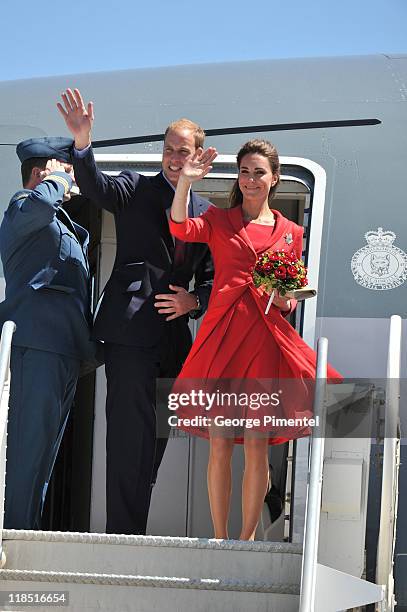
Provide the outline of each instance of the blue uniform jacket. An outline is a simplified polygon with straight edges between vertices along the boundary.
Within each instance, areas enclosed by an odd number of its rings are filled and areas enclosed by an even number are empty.
[[[13,345],[54,352],[83,360],[93,358],[94,344],[90,341],[89,274],[87,251],[89,236],[85,229],[71,221],[67,213],[59,208],[63,201],[64,183],[71,178],[63,172],[54,172],[32,190],[24,189],[16,193],[11,200],[0,227],[0,253],[3,264],[6,287],[5,299],[0,305],[0,326],[7,320],[13,320],[17,327],[13,341]]]

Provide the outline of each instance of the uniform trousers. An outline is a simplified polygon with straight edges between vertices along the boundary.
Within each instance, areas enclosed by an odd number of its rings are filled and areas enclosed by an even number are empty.
[[[22,347],[13,346],[11,353],[11,379],[8,424],[5,505],[4,527],[16,529],[38,529],[47,488],[74,397],[80,365],[80,360],[51,352]]]
[[[158,345],[151,347],[139,347],[105,343],[105,363],[107,382],[106,416],[107,422],[106,453],[106,487],[107,533],[130,534],[145,534],[146,530],[152,487],[156,481],[158,469],[167,444],[169,429],[168,423],[164,435],[162,423],[164,419],[160,420],[160,437],[157,439],[156,378],[175,378],[180,371],[185,354],[177,354],[176,345],[168,332]]]

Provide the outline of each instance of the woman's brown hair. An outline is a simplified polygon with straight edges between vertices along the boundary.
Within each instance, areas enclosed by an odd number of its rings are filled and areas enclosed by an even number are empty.
[[[244,156],[248,154],[258,154],[268,159],[269,164],[273,175],[279,177],[275,185],[271,187],[269,194],[269,203],[274,198],[276,190],[280,181],[280,164],[277,149],[273,144],[266,140],[252,139],[244,144],[240,149],[237,155],[237,161],[238,169],[240,170],[241,161]],[[241,204],[243,200],[243,195],[240,189],[238,179],[236,179],[229,196],[229,204],[231,208]]]

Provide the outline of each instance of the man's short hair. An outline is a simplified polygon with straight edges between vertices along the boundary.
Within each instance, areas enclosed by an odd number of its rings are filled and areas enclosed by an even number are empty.
[[[22,182],[24,188],[30,180],[32,171],[35,166],[44,170],[49,158],[39,157],[33,157],[25,160],[21,165]]]
[[[173,131],[186,129],[192,131],[194,135],[195,143],[196,148],[203,147],[204,142],[205,138],[205,133],[203,129],[196,123],[186,118],[182,118],[169,124],[165,132],[165,139],[169,131]]]

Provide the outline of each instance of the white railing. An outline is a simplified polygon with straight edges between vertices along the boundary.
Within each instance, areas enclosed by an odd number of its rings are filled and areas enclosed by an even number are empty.
[[[398,477],[400,457],[399,405],[400,389],[400,369],[402,322],[400,315],[391,316],[387,366],[385,432],[383,458],[383,469],[379,539],[378,543],[376,581],[377,583],[386,585],[386,612],[394,610],[395,603],[393,570],[398,498]]]
[[[324,434],[326,414],[326,387],[328,342],[327,338],[319,338],[317,346],[317,364],[314,403],[314,417],[319,419],[319,425],[312,435],[310,450],[308,491],[306,508],[304,542],[300,603],[299,612],[315,612],[315,596],[317,572],[317,560],[321,503],[324,450],[325,445]]]
[[[299,612],[328,612],[347,609],[377,602],[376,610],[383,612],[392,612],[395,606],[393,570],[398,496],[398,472],[400,459],[399,402],[400,386],[401,318],[397,315],[391,316],[388,353],[383,474],[376,584],[370,583],[353,576],[317,563],[324,455],[324,435],[326,416],[326,387],[328,342],[326,338],[319,339],[317,355],[316,389],[314,401],[314,415],[319,417],[319,429],[313,431],[310,450],[309,473],[300,600]]]
[[[7,426],[10,386],[10,361],[12,337],[16,327],[15,323],[11,321],[6,321],[3,326],[1,334],[0,345],[0,567],[4,566],[4,558],[2,544],[2,540],[4,516],[5,488],[6,460],[7,436]]]

